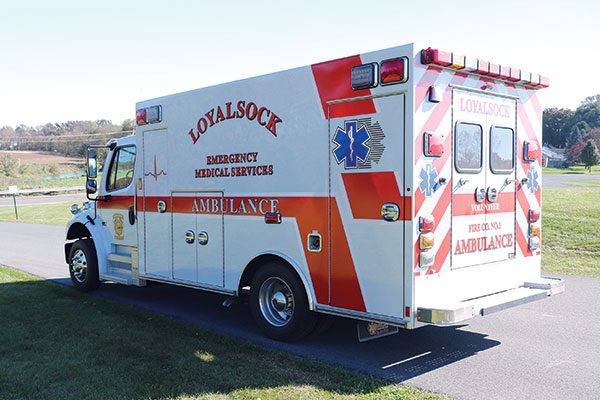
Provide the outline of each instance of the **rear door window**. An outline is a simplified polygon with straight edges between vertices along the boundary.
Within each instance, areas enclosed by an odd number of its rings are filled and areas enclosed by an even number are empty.
[[[483,132],[482,127],[477,124],[460,122],[456,124],[455,133],[455,166],[457,171],[461,173],[477,173],[481,171],[483,162],[482,152]]]
[[[490,167],[492,172],[496,174],[508,174],[512,172],[514,167],[514,132],[512,129],[503,127],[492,126],[490,130]]]

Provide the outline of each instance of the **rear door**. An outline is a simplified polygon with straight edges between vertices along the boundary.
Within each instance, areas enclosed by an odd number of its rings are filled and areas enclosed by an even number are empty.
[[[516,103],[514,99],[491,94],[454,88],[453,93],[453,155],[452,226],[452,268],[459,268],[513,258],[515,249],[514,233],[515,227],[515,117]]]

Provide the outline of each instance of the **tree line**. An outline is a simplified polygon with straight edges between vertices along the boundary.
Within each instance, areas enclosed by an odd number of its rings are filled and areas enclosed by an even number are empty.
[[[70,121],[62,123],[49,123],[42,126],[34,127],[19,124],[15,128],[8,126],[0,127],[0,150],[32,150],[53,152],[72,157],[84,157],[87,146],[91,144],[101,144],[114,137],[121,137],[131,133],[134,127],[133,119],[124,120],[120,125],[114,124],[109,120],[101,119],[94,121]]]
[[[543,111],[543,138],[544,144],[548,144],[561,149],[567,149],[567,155],[569,164],[582,163],[588,167],[600,163],[600,157],[597,149],[600,148],[600,94],[585,98],[575,110],[564,108],[548,108]]]

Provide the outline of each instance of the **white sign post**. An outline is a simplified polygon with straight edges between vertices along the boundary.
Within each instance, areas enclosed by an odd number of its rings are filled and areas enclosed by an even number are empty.
[[[12,185],[8,187],[8,193],[11,194],[12,194],[15,213],[16,218],[18,221],[18,212],[16,200],[16,197],[18,193],[18,188],[16,185]]]

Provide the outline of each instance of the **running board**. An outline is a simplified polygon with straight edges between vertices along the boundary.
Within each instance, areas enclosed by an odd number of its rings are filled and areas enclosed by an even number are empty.
[[[547,278],[540,278],[539,280],[525,283],[521,287],[470,300],[465,301],[450,305],[438,307],[418,307],[417,312],[417,320],[424,323],[440,324],[442,325],[460,322],[474,317],[479,315],[483,316],[506,309],[542,299],[552,295],[564,292],[565,288],[563,279]]]

